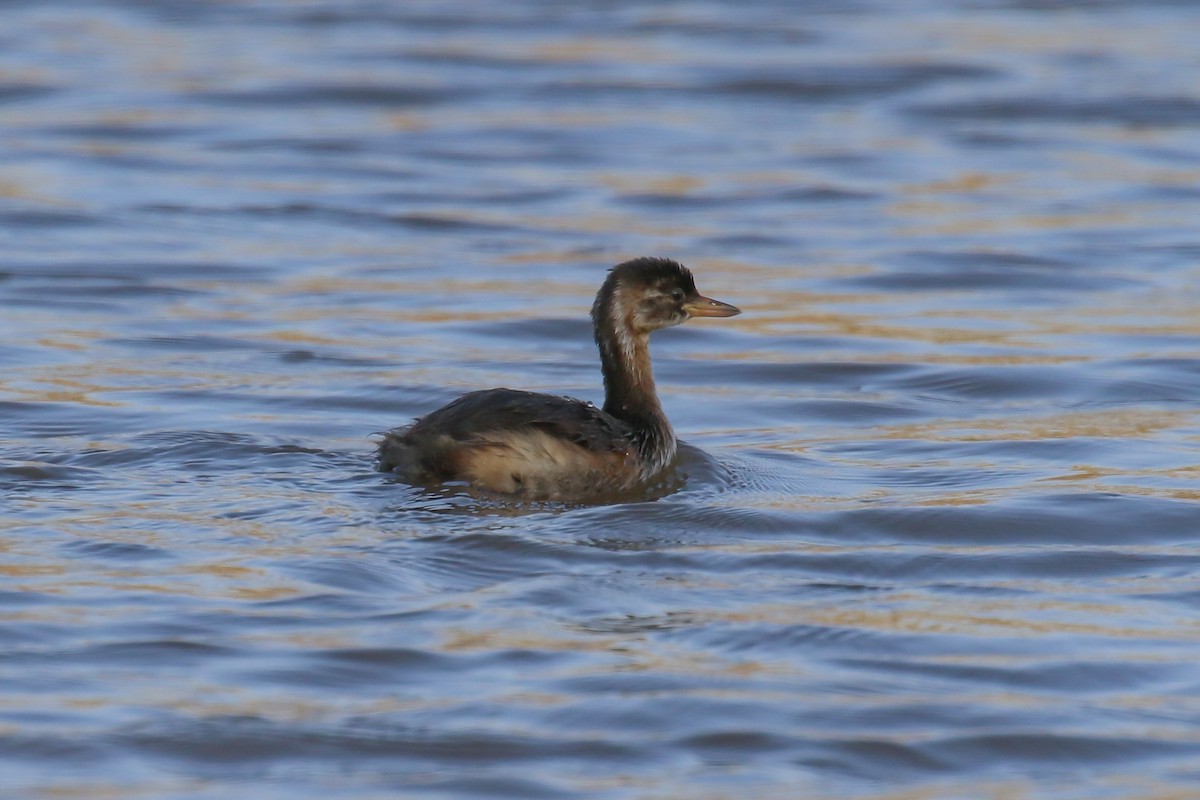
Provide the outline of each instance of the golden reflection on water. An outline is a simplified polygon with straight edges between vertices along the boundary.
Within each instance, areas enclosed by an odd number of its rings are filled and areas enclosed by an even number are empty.
[[[1037,416],[1026,414],[1009,417],[973,417],[968,420],[950,420],[882,426],[879,434],[886,438],[937,441],[1027,441],[1075,438],[1147,438],[1159,433],[1185,427],[1200,418],[1199,411],[1139,408],[1111,409],[1068,412]]]
[[[704,178],[689,174],[668,174],[658,175],[641,173],[633,174],[605,173],[598,176],[598,182],[615,191],[630,194],[659,194],[668,196],[685,197],[696,193],[708,184]]]
[[[63,575],[66,571],[65,566],[60,564],[6,564],[0,563],[0,574],[15,578],[40,577]]]
[[[968,171],[952,177],[929,182],[896,186],[898,192],[912,194],[953,194],[978,192],[995,186],[1009,184],[1016,180],[1015,176],[1000,174],[991,174],[982,172]]]
[[[620,657],[621,661],[606,668],[603,672],[706,675],[740,678],[768,673],[783,674],[794,671],[792,667],[753,660],[710,655],[683,647],[664,646],[660,643],[653,647],[643,646],[646,642],[626,634],[606,635],[592,631],[575,629],[501,630],[462,629],[447,630],[439,649],[445,653],[481,653],[531,649],[544,652],[591,653],[608,654]],[[568,674],[587,675],[596,674],[597,668],[593,662],[567,669]],[[722,694],[725,690],[701,690],[696,694]]]

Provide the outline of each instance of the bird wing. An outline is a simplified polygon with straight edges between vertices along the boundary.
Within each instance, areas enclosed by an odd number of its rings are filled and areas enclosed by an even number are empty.
[[[618,420],[590,403],[570,398],[510,389],[500,388],[471,392],[418,420],[409,431],[412,436],[434,429],[456,440],[464,442],[477,440],[492,432],[535,429],[595,452],[627,452],[630,447],[627,427]]]

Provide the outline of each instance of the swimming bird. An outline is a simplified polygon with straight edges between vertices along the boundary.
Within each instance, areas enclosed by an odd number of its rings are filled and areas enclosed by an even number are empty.
[[[656,393],[648,345],[651,332],[683,323],[693,317],[730,317],[741,313],[737,307],[698,294],[692,273],[677,261],[642,256],[611,268],[590,309],[605,388],[604,408],[577,399],[505,388],[470,392],[408,425],[385,433],[377,452],[377,469],[396,473],[406,483],[428,486],[449,482],[465,482],[475,489],[532,499],[570,501],[647,486],[674,464],[678,443]]]

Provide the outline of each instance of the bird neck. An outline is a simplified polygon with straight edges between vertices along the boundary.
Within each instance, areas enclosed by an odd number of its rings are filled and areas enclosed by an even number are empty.
[[[676,444],[674,434],[657,397],[650,356],[648,334],[634,330],[620,307],[619,299],[611,292],[599,296],[593,311],[596,341],[599,348],[605,391],[604,411],[630,426],[632,439],[643,459],[657,471],[674,459]]]

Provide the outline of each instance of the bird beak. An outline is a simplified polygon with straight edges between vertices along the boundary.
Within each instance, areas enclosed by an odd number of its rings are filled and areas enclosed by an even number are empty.
[[[683,309],[692,317],[730,317],[740,314],[741,310],[734,306],[708,297],[698,295],[683,304]]]

